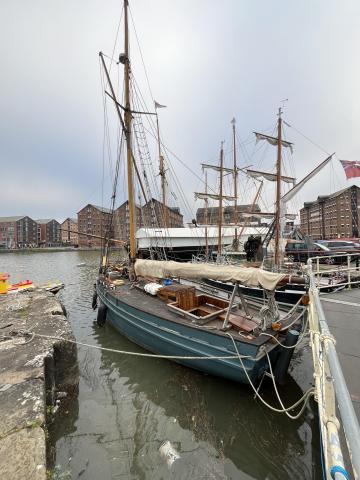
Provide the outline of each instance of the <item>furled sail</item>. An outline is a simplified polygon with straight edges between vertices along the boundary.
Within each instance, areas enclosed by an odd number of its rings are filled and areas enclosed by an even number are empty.
[[[269,181],[276,181],[277,179],[277,175],[273,173],[260,171],[249,169],[246,170],[246,171],[248,175],[252,177],[253,178],[257,178],[262,177]],[[281,180],[287,183],[293,183],[295,186],[296,180],[294,177],[282,176],[281,176]]]
[[[224,171],[222,172],[233,173],[234,171],[234,169],[229,168],[225,167],[221,167],[216,165],[204,164],[202,163],[201,165],[203,169],[207,169],[208,168],[216,171],[219,172]]]
[[[275,213],[271,212],[253,212],[255,213],[247,212],[241,212],[241,216],[247,218],[252,218],[250,217],[259,218],[271,218],[275,217]],[[295,220],[297,215],[295,214],[288,213],[284,216],[289,220]]]
[[[215,200],[219,200],[220,198],[224,199],[228,201],[234,201],[236,197],[223,195],[221,196],[216,194],[206,193],[195,192],[194,195],[195,195],[195,199],[206,199],[210,198]]]
[[[261,140],[265,140],[272,145],[277,145],[278,143],[278,138],[266,135],[261,133],[256,132],[252,132],[255,134],[256,138],[256,143]],[[293,143],[282,140],[281,142],[282,146],[290,149],[291,153],[293,153]]]
[[[279,282],[285,278],[285,274],[275,273],[252,267],[246,268],[238,266],[210,264],[199,264],[183,263],[172,261],[161,261],[137,259],[135,263],[135,272],[137,276],[164,278],[172,277],[177,278],[196,279],[207,278],[227,282],[238,283],[251,286],[260,286],[267,290],[274,290]]]

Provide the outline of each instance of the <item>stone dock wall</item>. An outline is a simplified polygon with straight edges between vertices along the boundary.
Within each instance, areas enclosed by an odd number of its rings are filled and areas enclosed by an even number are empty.
[[[47,425],[49,418],[58,407],[63,398],[77,394],[78,382],[76,344],[39,337],[38,334],[73,339],[70,323],[64,314],[63,307],[53,294],[40,289],[0,296],[0,479],[5,480],[44,480],[49,478],[46,468],[50,468],[52,451],[47,432]]]

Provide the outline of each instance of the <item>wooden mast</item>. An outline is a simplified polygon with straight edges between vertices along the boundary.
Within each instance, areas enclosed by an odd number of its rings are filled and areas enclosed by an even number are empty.
[[[257,191],[251,206],[250,213],[256,213],[255,210],[255,206],[257,203],[260,196],[261,191],[263,186],[263,181],[260,181],[260,184]],[[245,218],[245,219],[240,231],[239,238],[241,239],[243,232],[246,226],[247,226],[248,220],[249,217]]]
[[[220,159],[220,183],[219,202],[218,223],[218,249],[217,253],[218,257],[221,255],[222,251],[221,245],[222,239],[222,228],[223,206],[223,142],[221,142]]]
[[[126,140],[127,138],[127,174],[128,192],[130,235],[130,262],[134,263],[136,254],[135,233],[135,206],[134,197],[133,174],[132,149],[131,148],[131,126],[132,118],[130,106],[130,71],[129,48],[128,23],[128,0],[124,0],[124,60],[124,82],[125,104],[124,122],[127,133]]]
[[[236,251],[238,249],[237,247],[238,237],[237,232],[238,234],[237,227],[238,222],[237,201],[237,185],[238,173],[237,169],[236,146],[236,132],[235,128],[236,121],[234,117],[232,121],[231,120],[232,125],[233,137],[233,165],[234,171],[233,175],[234,187],[233,186],[234,194],[234,211],[233,220],[235,227],[234,243]]]
[[[206,197],[204,201],[205,201],[205,251],[206,259],[208,259],[209,255],[208,235],[208,197]],[[205,193],[207,196],[208,192],[207,173],[206,169],[205,171]]]
[[[278,133],[277,152],[276,175],[277,175],[276,182],[276,200],[275,223],[275,267],[279,270],[281,258],[280,247],[281,234],[280,230],[281,228],[280,224],[281,212],[281,182],[282,142],[282,120],[281,116],[282,112],[281,108],[279,108],[278,117]]]
[[[159,172],[161,180],[162,202],[163,217],[164,227],[168,229],[168,214],[166,202],[166,180],[165,171],[164,158],[161,152],[161,148],[160,135],[158,115],[156,112],[157,134],[158,145],[159,167]]]

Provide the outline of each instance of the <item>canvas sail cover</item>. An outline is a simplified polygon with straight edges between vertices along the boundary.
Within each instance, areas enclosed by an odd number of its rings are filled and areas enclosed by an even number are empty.
[[[135,263],[135,272],[137,276],[144,276],[160,278],[167,278],[172,277],[193,280],[205,278],[226,282],[239,283],[250,286],[260,286],[267,290],[274,290],[278,283],[287,275],[270,272],[257,268],[252,267],[246,268],[238,266],[210,264],[199,264],[183,263],[172,261],[161,261],[137,259]]]
[[[266,141],[272,145],[277,145],[278,143],[278,138],[266,135],[261,133],[255,132],[254,133],[256,137],[256,143],[261,140],[265,140]],[[284,140],[281,141],[282,146],[290,149],[291,153],[293,153],[293,144]]]

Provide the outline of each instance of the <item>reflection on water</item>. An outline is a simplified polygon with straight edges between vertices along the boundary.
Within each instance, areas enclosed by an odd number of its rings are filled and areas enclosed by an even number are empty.
[[[123,479],[312,479],[321,478],[319,455],[319,436],[314,404],[310,406],[299,420],[293,421],[282,415],[271,412],[254,399],[250,388],[220,379],[204,375],[181,366],[162,360],[121,356],[115,353],[79,347],[78,353],[80,373],[79,398],[63,417],[56,420],[56,462],[60,467],[59,478],[82,478],[98,480]],[[97,314],[91,310],[91,299],[98,262],[98,252],[69,252],[0,255],[0,270],[11,272],[13,281],[28,278],[40,282],[55,279],[63,280],[67,286],[61,294],[78,340],[110,348],[137,351],[141,349],[122,337],[110,327],[100,328],[94,323]],[[280,391],[287,405],[293,403],[312,382],[310,351],[306,350],[295,356],[290,383]],[[158,448],[168,439],[181,456],[173,464],[170,471]],[[277,406],[269,383],[261,390],[266,400]]]

